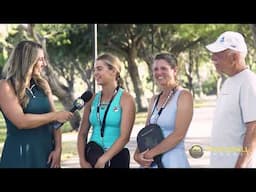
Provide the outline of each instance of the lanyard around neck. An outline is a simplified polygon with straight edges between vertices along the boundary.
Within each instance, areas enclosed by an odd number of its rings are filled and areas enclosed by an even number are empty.
[[[102,93],[100,98],[99,101],[97,108],[97,116],[99,123],[100,121],[101,127],[101,131],[100,129],[101,135],[102,138],[104,135],[105,123],[107,114],[111,104],[113,100],[119,89],[119,87],[117,87],[114,92],[109,103],[108,104],[106,110],[104,114],[102,123],[101,124],[100,117],[100,109],[101,101]]]
[[[158,114],[156,121],[157,121],[157,120],[161,114],[163,110],[166,106],[169,100],[171,100],[172,96],[174,95],[176,91],[176,87],[174,87],[170,92],[165,101],[161,107],[157,114]],[[152,116],[156,108],[159,101],[160,97],[163,93],[162,91],[158,96],[153,108],[151,115]]]

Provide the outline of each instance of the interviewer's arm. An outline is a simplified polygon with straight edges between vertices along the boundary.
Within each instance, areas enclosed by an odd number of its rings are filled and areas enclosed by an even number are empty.
[[[62,145],[62,138],[61,129],[54,129],[54,133],[53,131],[54,137],[54,149],[50,154],[48,159],[48,163],[51,163],[51,168],[59,168],[61,163],[61,159]],[[49,95],[48,93],[48,97],[50,104],[52,113],[56,111],[55,104],[54,104],[52,92],[50,91]]]
[[[0,83],[0,107],[5,116],[18,128],[21,129],[27,129],[36,128],[43,125],[51,122],[54,121],[64,122],[68,120],[72,117],[72,113],[70,112],[65,111],[57,112],[51,112],[43,114],[25,114],[19,102],[17,97],[14,92],[13,88],[8,84],[6,80],[1,80]]]

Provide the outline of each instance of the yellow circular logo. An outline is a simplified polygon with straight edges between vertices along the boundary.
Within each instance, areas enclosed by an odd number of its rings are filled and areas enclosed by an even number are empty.
[[[191,157],[195,158],[199,158],[203,156],[204,152],[203,153],[203,148],[199,145],[195,144],[197,145],[193,145],[189,150],[189,154],[190,152]]]

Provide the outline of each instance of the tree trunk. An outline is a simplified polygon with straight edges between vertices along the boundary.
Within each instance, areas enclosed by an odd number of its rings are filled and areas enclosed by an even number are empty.
[[[188,64],[185,64],[186,78],[187,76],[188,81],[188,85],[187,85],[189,90],[192,92],[194,98],[195,95],[193,87],[193,82],[192,71],[194,62],[193,60],[193,56],[191,50],[189,52],[189,60]]]
[[[53,93],[59,100],[62,104],[64,106],[65,110],[70,110],[73,106],[74,97],[72,93],[69,88],[65,86],[58,80],[57,76],[54,72],[52,68],[53,67],[49,65],[47,68],[45,75],[45,77],[48,81]],[[80,114],[77,112],[75,112],[72,119],[70,121],[70,125],[71,123],[72,130],[76,130],[79,128],[81,119]]]
[[[224,74],[221,73],[219,78],[217,82],[217,96],[220,92],[220,90],[224,82],[227,78]]]
[[[256,48],[256,24],[250,24],[250,25],[252,32],[254,41],[254,45]]]
[[[143,93],[142,84],[140,78],[139,79],[139,74],[137,66],[135,62],[135,58],[134,54],[133,54],[129,52],[128,55],[128,71],[131,77],[132,82],[134,86],[134,91],[136,95],[136,97],[135,97],[138,109],[138,112],[146,111],[146,109],[147,108],[143,107],[142,102]]]
[[[197,53],[195,53],[195,70],[197,79],[198,93],[199,98],[201,98],[203,96],[202,85],[200,74],[199,69],[199,58]]]

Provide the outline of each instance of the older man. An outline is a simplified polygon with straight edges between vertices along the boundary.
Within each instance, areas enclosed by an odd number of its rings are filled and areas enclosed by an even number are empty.
[[[246,65],[245,58],[247,54],[247,47],[243,37],[240,33],[231,31],[226,31],[219,36],[216,41],[206,46],[206,47],[212,54],[212,60],[218,72],[228,75],[228,77],[222,86],[218,98],[212,130],[211,146],[208,148],[211,150],[210,165],[213,168],[249,168],[256,167],[256,88],[256,75],[251,71],[250,71]]]

